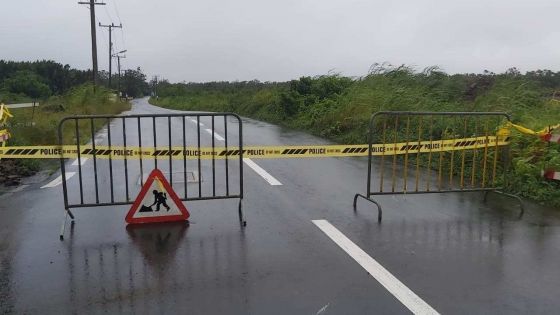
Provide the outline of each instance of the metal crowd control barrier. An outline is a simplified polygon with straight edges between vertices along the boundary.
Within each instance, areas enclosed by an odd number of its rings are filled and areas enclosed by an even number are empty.
[[[132,204],[151,170],[157,168],[161,170],[182,201],[191,201],[235,198],[239,199],[238,211],[240,223],[245,226],[242,209],[243,189],[243,160],[242,121],[238,115],[230,113],[189,113],[182,114],[111,115],[77,116],[67,117],[61,120],[58,127],[59,145],[75,145],[78,153],[77,158],[72,164],[66,162],[64,157],[60,158],[65,214],[74,219],[74,214],[69,210],[73,208],[125,205]],[[136,158],[110,158],[115,152],[111,151],[112,146],[127,149],[153,148],[152,155],[141,155]],[[195,153],[203,147],[210,147],[218,152],[229,152],[221,159],[203,158]],[[63,239],[66,216],[59,236]],[[96,145],[107,149],[96,149]],[[119,185],[114,184],[118,177]],[[236,150],[230,155],[231,148]],[[180,146],[184,150],[175,150]]]
[[[499,112],[427,112],[386,111],[374,113],[370,118],[368,134],[369,151],[368,158],[367,191],[365,195],[356,194],[353,202],[354,212],[359,197],[369,201],[376,205],[378,210],[378,221],[382,221],[382,206],[371,196],[482,191],[486,202],[488,192],[495,192],[517,199],[520,204],[522,217],[524,209],[520,197],[502,192],[506,181],[510,162],[509,153],[508,135],[498,135],[510,117],[507,113]],[[381,150],[372,145],[377,143],[385,144]],[[386,155],[386,151],[394,153]]]

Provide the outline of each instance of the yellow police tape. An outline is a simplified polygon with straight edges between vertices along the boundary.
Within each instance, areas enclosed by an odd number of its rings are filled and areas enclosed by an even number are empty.
[[[95,150],[91,145],[80,146],[79,151],[76,145],[65,145],[63,146],[32,146],[0,147],[0,158],[30,159],[67,158],[78,158],[78,152],[81,158],[92,157],[103,159],[170,159],[222,159],[239,156],[241,152],[239,148],[209,147],[170,147],[156,147],[108,146],[95,146]],[[381,156],[464,150],[471,150],[485,148],[490,149],[508,144],[508,138],[499,136],[482,136],[457,139],[434,140],[379,144],[372,144],[372,155]],[[330,157],[355,157],[368,155],[368,144],[359,145],[309,145],[287,146],[249,146],[243,147],[243,156],[249,158],[307,158]]]
[[[541,130],[537,131],[531,129],[526,127],[509,122],[507,122],[508,127],[512,127],[516,129],[518,131],[524,134],[530,135],[543,136],[550,133],[554,130],[560,128],[560,124],[558,124],[546,127]]]

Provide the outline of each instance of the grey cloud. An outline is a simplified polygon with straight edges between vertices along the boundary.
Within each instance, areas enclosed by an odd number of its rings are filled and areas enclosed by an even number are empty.
[[[559,1],[508,1],[504,0],[442,1],[438,0],[368,1],[341,0],[293,1],[241,0],[237,1],[215,0],[202,1],[166,0],[161,1],[106,0],[106,7],[97,6],[99,20],[104,23],[118,22],[114,5],[115,1],[124,27],[124,43],[128,52],[125,66],[140,66],[149,74],[159,74],[174,81],[245,80],[286,80],[300,76],[324,74],[332,69],[346,75],[364,75],[372,63],[388,61],[394,64],[407,63],[421,67],[437,65],[449,72],[480,72],[485,69],[500,72],[514,65],[524,71],[542,67],[559,71],[560,35],[555,18],[560,7]],[[86,69],[91,65],[88,9],[73,1],[19,0],[2,4],[3,19],[0,25],[0,58],[16,60],[52,59]],[[101,69],[107,69],[107,30],[98,30],[99,63]],[[116,31],[115,49],[123,48],[121,33]]]

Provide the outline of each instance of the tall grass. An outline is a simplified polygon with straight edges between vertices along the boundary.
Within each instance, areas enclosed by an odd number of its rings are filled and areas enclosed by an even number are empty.
[[[435,68],[430,68],[418,73],[407,67],[391,67],[376,65],[367,76],[352,79],[335,75],[321,76],[313,78],[305,77],[282,84],[256,84],[252,89],[232,88],[240,83],[209,85],[205,87],[181,84],[158,99],[149,100],[154,104],[169,108],[185,110],[231,111],[247,116],[310,132],[343,143],[365,143],[368,120],[373,112],[385,110],[432,111],[504,111],[511,114],[514,121],[534,129],[540,129],[552,124],[560,123],[560,102],[555,99],[556,88],[560,89],[560,74],[547,71],[534,71],[522,75],[513,68],[502,74],[495,73],[448,75]],[[523,196],[548,204],[560,206],[560,183],[543,180],[541,174],[542,169],[551,168],[560,170],[560,145],[547,145],[534,136],[522,135],[514,132],[512,146],[513,170],[508,189]]]
[[[58,136],[57,129],[59,121],[64,117],[76,115],[117,114],[130,109],[130,104],[119,100],[111,91],[99,86],[94,94],[92,85],[87,84],[73,88],[63,95],[51,97],[34,109],[28,108],[12,109],[11,111],[14,116],[9,122],[8,128],[12,136],[8,145],[58,145]],[[20,160],[19,163],[26,167],[35,171],[45,167],[54,168],[57,162],[52,160]],[[75,129],[66,127],[63,131],[63,138],[66,144],[73,141]],[[80,126],[81,142],[88,142],[89,125]],[[96,125],[94,129],[99,129],[102,125]]]

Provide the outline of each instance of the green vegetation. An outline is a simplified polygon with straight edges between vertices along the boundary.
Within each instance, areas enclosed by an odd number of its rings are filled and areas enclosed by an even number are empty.
[[[350,78],[337,75],[329,75],[314,77],[305,77],[285,83],[237,82],[185,83],[171,84],[165,81],[158,85],[159,99],[151,99],[152,103],[164,107],[183,110],[231,111],[247,116],[310,132],[343,143],[364,143],[369,118],[372,113],[383,110],[437,111],[504,111],[511,114],[514,121],[532,129],[539,129],[560,122],[560,101],[556,99],[556,90],[560,88],[560,72],[541,70],[521,74],[517,69],[513,68],[500,75],[486,71],[482,74],[446,74],[433,66],[417,73],[407,66],[394,67],[384,64],[375,64],[367,75],[360,78]],[[512,147],[513,167],[512,177],[508,179],[508,190],[538,201],[560,207],[560,183],[542,180],[541,171],[546,168],[560,170],[560,146],[547,144],[532,136],[518,134],[514,130]]]
[[[57,127],[60,120],[64,117],[75,115],[118,114],[131,108],[128,102],[119,100],[113,93],[105,88],[101,87],[94,93],[91,85],[86,84],[71,89],[67,92],[60,96],[52,96],[35,108],[22,108],[10,110],[14,117],[10,119],[8,126],[12,137],[9,141],[9,145],[53,145],[58,143]],[[17,160],[18,165],[33,172],[43,168],[53,168],[58,166],[58,161],[52,160]],[[69,127],[68,132],[64,132],[64,143],[72,143],[75,130]],[[81,135],[89,135],[89,125],[80,126]],[[90,139],[86,136],[81,139],[84,144]],[[97,129],[102,126],[98,124]]]
[[[108,88],[108,73],[102,71],[99,76],[100,85],[94,94],[92,86],[88,83],[91,79],[91,71],[74,69],[69,66],[47,60],[30,62],[20,62],[0,60],[0,103],[6,104],[37,101],[41,105],[36,108],[23,108],[10,110],[15,118],[10,119],[7,127],[13,137],[9,140],[9,145],[52,145],[58,143],[57,130],[58,123],[63,117],[80,114],[116,114],[131,108],[127,102],[119,100],[116,91]],[[14,176],[29,175],[42,168],[53,169],[58,166],[57,161],[51,160],[13,160],[3,159],[0,165],[0,172],[5,178]],[[138,97],[149,93],[149,86],[144,75],[138,67],[136,70],[126,70],[122,75],[120,85],[122,90],[127,96]],[[65,141],[71,141],[74,130],[69,130],[64,132]],[[80,126],[83,135],[90,134],[85,129],[90,127]],[[85,136],[81,140],[86,143],[89,139]],[[118,78],[113,81],[117,84]],[[0,182],[4,181],[1,177]]]

